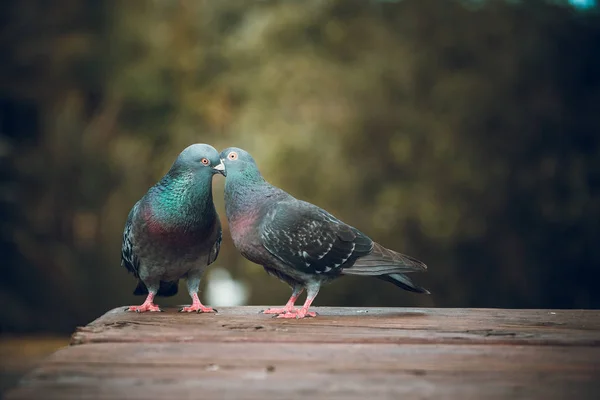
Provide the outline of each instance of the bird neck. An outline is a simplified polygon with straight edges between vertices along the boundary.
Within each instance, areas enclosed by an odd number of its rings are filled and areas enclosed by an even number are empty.
[[[256,171],[242,171],[228,176],[225,183],[225,187],[224,191],[226,214],[229,221],[243,215],[256,212],[262,202],[274,188]]]
[[[197,230],[209,227],[216,216],[216,211],[213,203],[212,188],[212,176],[203,176],[191,173],[185,173],[175,176],[167,175],[156,185],[151,189],[150,198],[153,218],[165,227],[178,228],[185,230]]]

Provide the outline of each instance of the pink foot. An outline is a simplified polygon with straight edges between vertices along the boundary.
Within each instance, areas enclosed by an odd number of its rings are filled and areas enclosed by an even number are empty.
[[[298,310],[297,309],[295,313],[287,313],[280,314],[275,318],[292,319],[302,319],[306,317],[316,317],[316,312],[309,312],[302,309]]]
[[[200,304],[193,304],[190,306],[186,306],[180,309],[180,312],[188,312],[207,313],[213,313],[217,312],[217,310],[210,307],[206,307]]]
[[[218,312],[217,310],[209,307],[205,307],[200,301],[198,297],[197,293],[191,293],[190,295],[192,299],[192,303],[190,306],[186,306],[180,309],[179,312],[187,312],[208,313],[214,313]]]
[[[139,306],[130,306],[127,311],[132,311],[140,313],[145,312],[161,312],[162,310],[157,305],[150,303],[145,303]]]
[[[289,313],[294,314],[298,312],[299,310],[292,307],[288,308],[289,307],[285,307],[281,308],[270,308],[262,311],[263,314],[284,314]]]

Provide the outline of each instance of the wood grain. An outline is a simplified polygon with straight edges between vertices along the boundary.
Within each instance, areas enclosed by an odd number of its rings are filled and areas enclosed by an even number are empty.
[[[315,308],[319,313],[318,318],[299,320],[282,320],[258,313],[266,307],[222,308],[218,314],[180,314],[174,309],[168,309],[163,313],[154,313],[150,319],[146,314],[127,313],[123,308],[114,309],[85,327],[79,329],[73,336],[72,344],[107,342],[226,342],[230,341],[289,342],[375,343],[496,344],[524,344],[582,346],[600,346],[600,312],[591,310],[566,311],[534,310],[472,309],[356,308]]]
[[[32,399],[393,399],[598,399],[600,392],[600,311],[461,309],[398,309],[317,308],[320,317],[303,320],[279,320],[258,313],[260,307],[223,308],[219,314],[178,314],[172,308],[163,313],[141,314],[125,313],[122,308],[111,311],[74,333],[71,346],[53,354],[28,375],[6,398],[11,400]]]

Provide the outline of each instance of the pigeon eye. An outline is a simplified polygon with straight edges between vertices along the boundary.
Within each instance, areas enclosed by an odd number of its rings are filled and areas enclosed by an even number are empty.
[[[238,154],[235,152],[231,152],[228,154],[228,158],[231,160],[237,160],[238,158]]]
[[[206,158],[202,158],[201,161],[201,163],[205,165],[209,165],[210,163],[210,161]]]

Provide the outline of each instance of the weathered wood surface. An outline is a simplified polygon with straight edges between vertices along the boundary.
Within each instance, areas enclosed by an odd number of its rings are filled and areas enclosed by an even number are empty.
[[[24,378],[18,387],[7,395],[7,399],[240,399],[244,398],[269,399],[395,399],[399,398],[484,399],[600,399],[600,311],[588,310],[417,309],[411,308],[316,308],[320,315],[315,319],[281,320],[257,313],[264,307],[221,308],[219,314],[179,314],[172,308],[163,313],[137,314],[115,309],[75,333],[70,347],[59,350]]]

